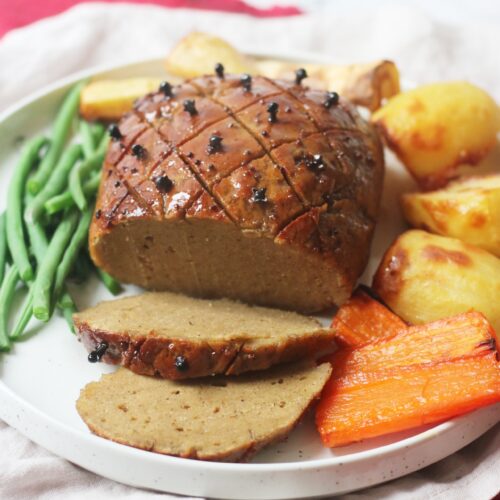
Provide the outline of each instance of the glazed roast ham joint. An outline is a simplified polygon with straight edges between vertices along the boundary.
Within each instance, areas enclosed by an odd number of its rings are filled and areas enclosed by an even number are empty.
[[[154,290],[166,290],[210,298],[226,297],[251,303],[309,312],[319,311],[346,299],[366,264],[381,194],[384,168],[382,148],[375,130],[358,113],[354,106],[334,93],[310,89],[302,83],[303,75],[294,82],[246,75],[226,75],[219,71],[216,75],[197,78],[176,86],[163,82],[158,92],[146,95],[110,130],[111,140],[105,161],[96,210],[90,232],[91,255],[96,264],[120,280]]]

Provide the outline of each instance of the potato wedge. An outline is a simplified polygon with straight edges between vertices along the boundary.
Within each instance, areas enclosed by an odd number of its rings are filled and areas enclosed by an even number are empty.
[[[496,103],[486,92],[475,86],[465,82],[451,82],[425,85],[414,90],[397,95],[373,115],[372,119],[380,128],[388,145],[397,155],[423,189],[433,189],[441,187],[453,176],[457,166],[465,164],[474,165],[484,158],[497,142],[496,134],[500,129],[500,110]]]
[[[160,83],[160,79],[146,78],[131,78],[129,79],[99,80],[91,82],[83,88],[80,99],[80,113],[85,119],[90,120],[100,119],[107,121],[114,121],[119,119],[123,114],[131,109],[135,100],[140,97],[150,92],[157,90]]]
[[[487,175],[489,176],[464,178],[449,184],[445,189],[424,193],[410,193],[402,196],[402,206],[406,220],[413,226],[446,236],[454,237],[489,251],[500,258],[500,174]]]
[[[500,331],[500,304],[498,300],[500,296],[500,259],[486,251],[455,239],[431,234],[420,230],[411,230],[401,234],[386,252],[373,279],[373,288],[394,312],[406,321],[415,324],[425,323],[471,310],[479,311],[485,315],[497,332]]]
[[[399,73],[394,63],[390,61],[377,61],[365,64],[337,65],[326,65],[312,64],[245,57],[227,42],[217,37],[203,33],[193,32],[181,40],[169,54],[165,62],[167,71],[176,75],[186,78],[213,73],[215,63],[221,62],[227,72],[258,74],[272,78],[294,78],[294,71],[299,67],[304,67],[309,74],[308,85],[336,91],[358,105],[374,110],[379,108],[383,100],[392,96],[399,92]]]
[[[224,65],[226,72],[231,73],[253,73],[254,69],[253,64],[231,45],[222,39],[205,33],[197,32],[192,32],[185,37],[175,46],[166,59],[165,63],[167,71],[184,78],[189,78],[205,74],[209,74],[213,73],[215,64],[219,62]]]

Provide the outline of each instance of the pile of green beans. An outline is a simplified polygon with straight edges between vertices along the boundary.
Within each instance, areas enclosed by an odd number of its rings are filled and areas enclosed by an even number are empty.
[[[121,292],[121,285],[102,270],[94,268],[88,256],[87,239],[108,138],[102,125],[79,121],[77,138],[71,133],[77,116],[80,94],[84,81],[73,87],[66,96],[54,122],[53,135],[50,140],[44,137],[36,137],[26,142],[9,185],[6,211],[0,214],[0,351],[9,351],[13,341],[21,339],[32,317],[45,322],[51,318],[55,309],[59,310],[73,331],[72,315],[78,309],[65,284],[72,275],[78,273],[81,280],[87,278],[93,270],[112,294]],[[24,291],[24,299],[21,307],[15,316],[12,307],[14,296],[19,290]]]

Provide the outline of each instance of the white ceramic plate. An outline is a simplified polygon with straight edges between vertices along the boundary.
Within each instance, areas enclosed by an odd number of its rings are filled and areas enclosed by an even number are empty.
[[[55,317],[47,326],[31,325],[33,335],[25,341],[15,345],[11,353],[0,358],[0,417],[41,446],[93,472],[126,484],[180,494],[233,499],[264,499],[309,497],[336,494],[362,488],[407,474],[443,458],[471,442],[500,420],[500,405],[490,407],[439,425],[368,441],[351,446],[333,450],[322,447],[310,414],[286,441],[262,452],[249,464],[211,463],[159,455],[117,444],[92,435],[75,411],[75,402],[83,385],[114,369],[102,364],[96,365],[88,364],[86,352],[69,332],[62,318]],[[0,171],[0,209],[4,208],[8,184],[23,138],[41,133],[49,127],[63,95],[74,82],[91,75],[114,77],[142,76],[163,76],[162,61],[152,60],[110,69],[106,68],[80,74],[56,83],[17,104],[0,117],[0,148],[2,164]],[[373,246],[372,257],[364,278],[368,282],[383,252],[394,237],[405,228],[397,205],[398,193],[412,189],[412,181],[393,158],[389,157],[382,211]],[[109,297],[105,289],[95,280],[73,291],[80,309]],[[294,54],[293,60],[325,61],[307,54]],[[133,286],[126,293],[136,292]]]

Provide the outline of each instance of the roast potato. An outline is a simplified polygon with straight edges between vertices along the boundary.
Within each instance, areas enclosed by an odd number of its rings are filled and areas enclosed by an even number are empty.
[[[128,79],[102,80],[95,81],[90,83],[83,88],[80,99],[80,113],[85,119],[89,120],[102,119],[100,120],[113,121],[118,120],[123,114],[131,109],[135,100],[152,91],[157,90],[160,83],[160,79],[148,78],[130,78]]]
[[[452,177],[457,167],[464,164],[476,165],[495,146],[500,125],[500,111],[496,103],[486,92],[475,86],[465,82],[451,82],[430,84],[397,95],[373,115],[372,119],[379,127],[388,145],[397,155],[423,189],[433,189],[441,187]]]
[[[487,175],[489,176],[464,178],[451,183],[445,189],[424,193],[414,193],[402,195],[402,205],[405,217],[412,226],[430,231],[441,235],[454,237],[487,250],[500,257],[500,174]]]
[[[221,62],[228,73],[252,73],[254,69],[253,64],[231,45],[222,39],[205,33],[197,32],[192,32],[181,40],[173,49],[168,56],[165,61],[166,68],[168,72],[184,78],[189,78],[201,75],[213,73],[215,64]]]
[[[484,314],[498,333],[500,328],[500,259],[486,251],[456,239],[435,235],[419,230],[411,230],[400,235],[387,251],[374,277],[373,284],[374,290],[396,314],[410,323],[421,324],[474,309]]]

